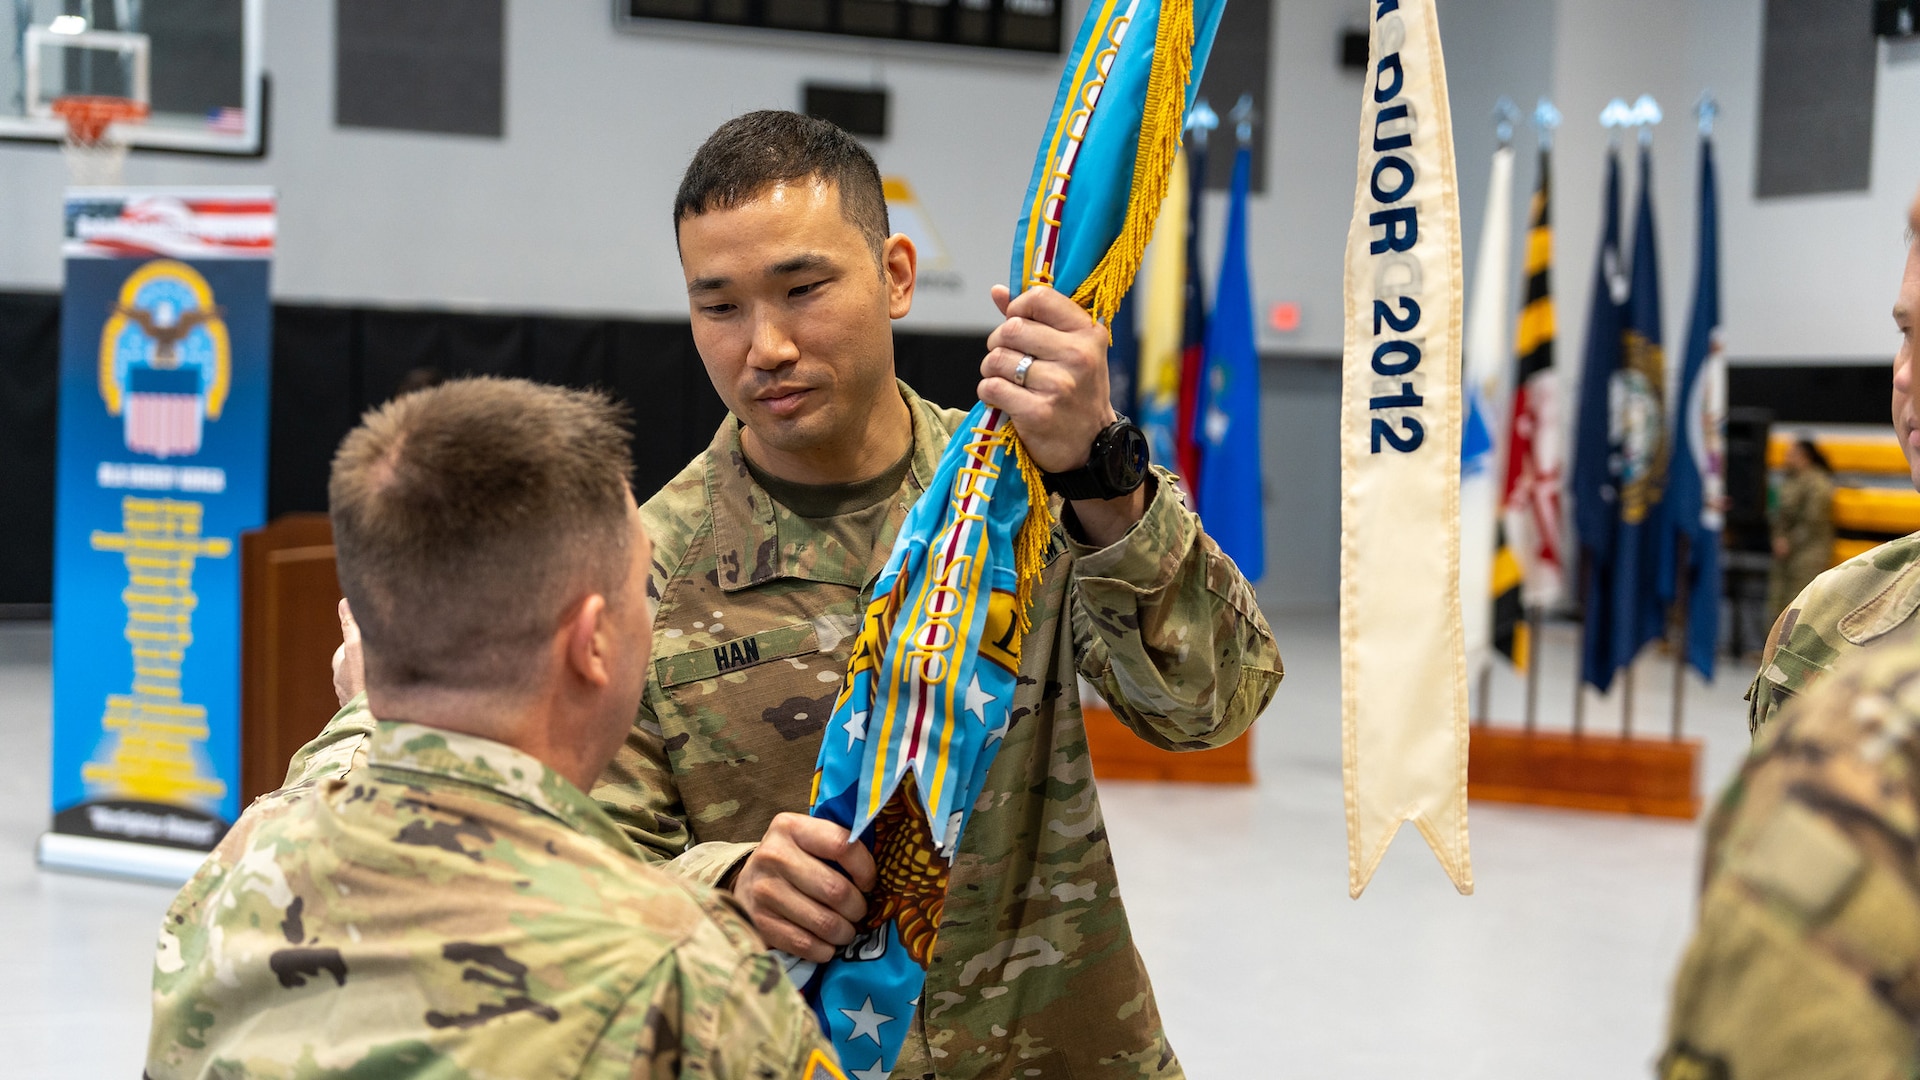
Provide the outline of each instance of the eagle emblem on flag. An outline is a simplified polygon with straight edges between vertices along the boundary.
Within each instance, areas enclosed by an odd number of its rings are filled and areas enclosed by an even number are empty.
[[[229,388],[231,349],[223,314],[205,277],[187,263],[159,258],[141,266],[124,282],[102,332],[99,372],[100,391],[109,414],[121,417],[124,446],[131,452],[159,458],[186,457],[200,452],[206,422],[218,419]]]

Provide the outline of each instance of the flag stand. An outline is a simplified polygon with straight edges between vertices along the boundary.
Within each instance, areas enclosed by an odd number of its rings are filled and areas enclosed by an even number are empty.
[[[1619,735],[1588,732],[1582,728],[1586,683],[1576,671],[1572,730],[1539,730],[1531,704],[1538,677],[1538,648],[1529,657],[1529,708],[1524,729],[1480,725],[1473,728],[1468,766],[1469,798],[1475,800],[1693,820],[1702,806],[1698,789],[1699,739],[1635,739],[1625,730]],[[1628,667],[1622,681],[1623,722],[1631,724],[1632,670]],[[1529,613],[1530,626],[1537,625],[1538,611]]]

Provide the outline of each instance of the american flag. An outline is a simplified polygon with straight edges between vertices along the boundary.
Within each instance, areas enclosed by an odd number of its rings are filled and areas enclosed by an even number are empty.
[[[128,450],[161,458],[192,455],[200,450],[203,428],[203,404],[200,372],[196,367],[158,369],[138,364],[129,371],[123,416],[125,445]]]
[[[232,106],[209,109],[206,118],[207,127],[211,131],[219,134],[242,135],[246,130],[246,114],[243,108]]]

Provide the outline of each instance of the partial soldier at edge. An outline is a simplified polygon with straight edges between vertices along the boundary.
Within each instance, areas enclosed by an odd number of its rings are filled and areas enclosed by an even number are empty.
[[[1709,827],[1700,924],[1676,978],[1667,1042],[1658,1067],[1662,1080],[1900,1080],[1920,1075],[1920,797],[1920,627],[1906,627],[1874,647],[1845,657],[1834,672],[1784,710],[1724,796]]]
[[[1910,621],[1920,606],[1920,532],[1872,549],[1818,575],[1781,613],[1767,638],[1758,672],[1747,694],[1750,731],[1758,740],[1780,707],[1792,697],[1805,691],[1848,652],[1874,644]],[[1902,338],[1892,369],[1891,418],[1915,488],[1920,490],[1920,409],[1914,401],[1914,360],[1920,352],[1920,236],[1920,198],[1918,194],[1908,212],[1909,252],[1893,315]]]

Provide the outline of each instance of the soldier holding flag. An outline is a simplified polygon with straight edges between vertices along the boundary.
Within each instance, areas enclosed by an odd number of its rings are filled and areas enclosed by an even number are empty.
[[[641,510],[654,535],[658,657],[632,737],[595,792],[647,854],[702,882],[733,886],[770,945],[815,962],[854,941],[876,873],[870,854],[834,822],[804,816],[821,739],[849,740],[856,732],[826,727],[874,580],[963,413],[937,408],[894,380],[890,323],[910,309],[916,256],[908,238],[888,234],[876,167],[862,146],[824,121],[770,111],[725,123],[693,157],[675,212],[696,342],[717,390],[732,412],[711,446]],[[856,1045],[908,1030],[893,1076],[1006,1076],[1017,1063],[1073,1077],[1180,1075],[1127,927],[1088,761],[1077,684],[1085,675],[1147,742],[1175,749],[1221,745],[1245,731],[1280,681],[1280,660],[1250,587],[1175,495],[1167,472],[1139,473],[1115,455],[1136,432],[1108,403],[1105,329],[1060,292],[1036,287],[1013,299],[995,290],[1005,321],[989,338],[979,395],[1011,416],[1035,465],[1070,482],[1036,590],[1006,733],[954,860],[918,1010],[897,1016],[871,1002],[852,1010]]]

